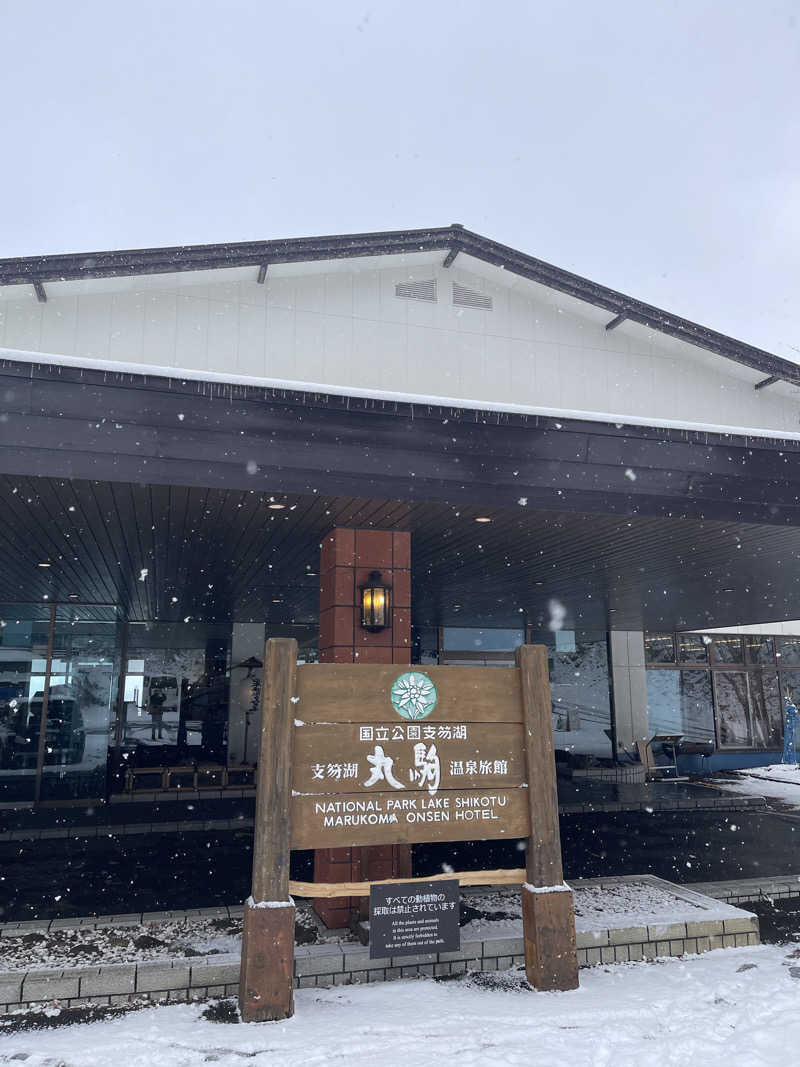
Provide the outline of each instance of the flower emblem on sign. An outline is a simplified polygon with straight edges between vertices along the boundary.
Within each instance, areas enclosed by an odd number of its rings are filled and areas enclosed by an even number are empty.
[[[426,675],[418,672],[406,672],[398,677],[391,688],[390,697],[391,703],[397,714],[406,719],[415,720],[425,718],[432,712],[436,705],[438,697],[435,685]]]

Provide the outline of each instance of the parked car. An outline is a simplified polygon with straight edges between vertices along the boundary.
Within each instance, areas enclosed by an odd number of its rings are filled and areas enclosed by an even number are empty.
[[[84,721],[78,702],[70,685],[51,686],[47,709],[46,738],[44,761],[45,765],[75,764],[81,762],[84,756],[86,735]],[[43,700],[43,692],[39,691],[29,700],[22,700],[18,702],[6,743],[5,759],[9,766],[20,768],[35,768],[38,754]]]

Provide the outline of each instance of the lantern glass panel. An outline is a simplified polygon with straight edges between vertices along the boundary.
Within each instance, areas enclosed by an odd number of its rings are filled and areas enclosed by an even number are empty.
[[[385,628],[388,624],[391,590],[382,583],[379,573],[374,573],[370,578],[370,582],[361,588],[362,622],[362,627],[369,630],[379,630]]]

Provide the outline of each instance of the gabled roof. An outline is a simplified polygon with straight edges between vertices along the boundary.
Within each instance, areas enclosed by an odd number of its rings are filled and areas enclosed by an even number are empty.
[[[436,251],[444,253],[444,265],[449,266],[460,252],[608,311],[612,317],[605,328],[610,329],[626,319],[724,357],[768,376],[756,388],[780,380],[800,385],[800,367],[790,361],[633,298],[470,231],[459,224],[439,228],[300,238],[227,244],[193,245],[132,250],[63,254],[0,259],[0,286],[33,284],[41,301],[46,298],[44,287],[47,282],[233,268],[251,266],[260,269],[260,281],[269,265]]]

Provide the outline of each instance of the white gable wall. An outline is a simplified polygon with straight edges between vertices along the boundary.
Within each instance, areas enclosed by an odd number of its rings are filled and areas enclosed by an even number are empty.
[[[611,314],[462,255],[446,270],[439,254],[269,268],[265,285],[256,284],[256,268],[47,284],[48,301],[42,305],[28,286],[0,288],[0,347],[28,352],[162,369],[175,375],[182,371],[325,386],[355,393],[377,390],[485,404],[634,418],[638,421],[690,423],[800,435],[796,387],[781,384],[756,392],[752,385],[764,375],[627,321],[611,332],[604,328]],[[434,278],[438,285],[437,303],[396,297],[395,283]],[[493,297],[492,311],[452,306],[453,281]]]

